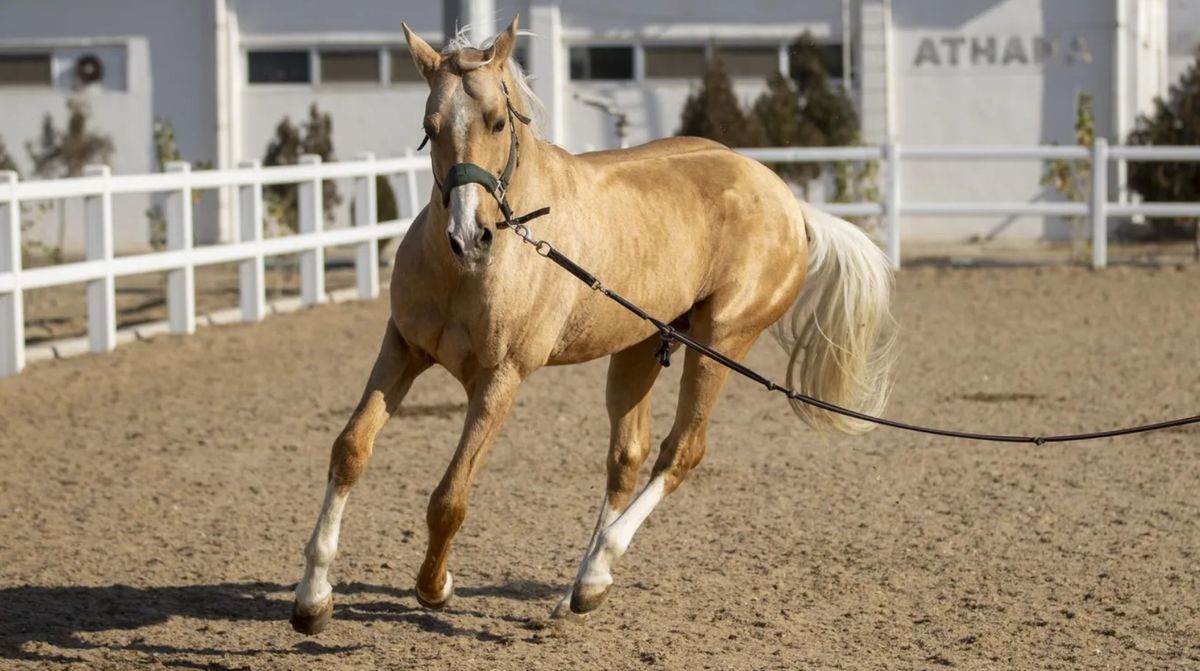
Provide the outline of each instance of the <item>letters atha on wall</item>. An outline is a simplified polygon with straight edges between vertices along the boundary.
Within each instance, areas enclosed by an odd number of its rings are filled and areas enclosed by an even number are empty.
[[[916,67],[1001,66],[1040,65],[1058,63],[1067,65],[1092,62],[1092,55],[1083,36],[1074,35],[1069,37],[1041,36],[1024,37],[1014,36],[1003,38],[994,36],[966,37],[962,36],[922,37],[912,63]]]

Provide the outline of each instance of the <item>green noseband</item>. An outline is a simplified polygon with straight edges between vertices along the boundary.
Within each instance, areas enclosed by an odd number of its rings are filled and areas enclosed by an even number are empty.
[[[456,187],[472,183],[480,184],[490,193],[494,195],[496,190],[500,183],[498,179],[485,169],[473,163],[460,163],[451,167],[447,173],[445,180],[440,187],[444,206],[448,206],[451,192]]]

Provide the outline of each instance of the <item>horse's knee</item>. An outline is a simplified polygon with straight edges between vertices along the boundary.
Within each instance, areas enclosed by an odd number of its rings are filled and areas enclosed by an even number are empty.
[[[648,446],[638,443],[630,443],[610,451],[607,463],[608,482],[607,489],[610,494],[631,493],[637,483],[639,471],[648,453]]]

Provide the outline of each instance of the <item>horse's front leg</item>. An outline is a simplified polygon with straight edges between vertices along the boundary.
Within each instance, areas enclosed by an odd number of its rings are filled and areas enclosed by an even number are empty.
[[[297,586],[291,619],[291,624],[296,631],[310,635],[318,633],[326,626],[332,615],[332,590],[328,578],[329,568],[336,553],[343,509],[351,487],[363,473],[373,448],[374,439],[389,417],[395,413],[415,378],[431,364],[427,359],[412,351],[389,320],[380,351],[359,404],[333,445],[325,495],[316,525],[304,552],[306,560],[303,578]]]
[[[496,368],[482,371],[467,381],[468,405],[463,432],[454,455],[440,483],[431,496],[427,513],[427,521],[430,536],[426,556],[418,574],[415,591],[418,601],[428,608],[442,608],[453,595],[453,579],[446,567],[450,545],[465,518],[471,486],[484,456],[510,409],[522,379],[515,366],[503,364]]]

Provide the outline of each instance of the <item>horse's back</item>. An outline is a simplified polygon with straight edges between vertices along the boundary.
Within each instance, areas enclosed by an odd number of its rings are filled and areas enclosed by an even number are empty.
[[[656,159],[672,158],[701,152],[732,153],[728,147],[717,142],[700,137],[678,136],[654,140],[641,145],[626,148],[596,151],[580,154],[575,157],[591,166],[596,167]]]

